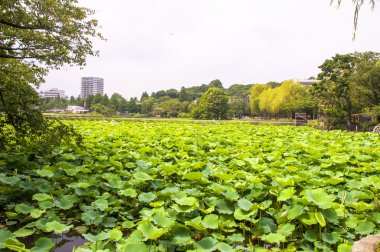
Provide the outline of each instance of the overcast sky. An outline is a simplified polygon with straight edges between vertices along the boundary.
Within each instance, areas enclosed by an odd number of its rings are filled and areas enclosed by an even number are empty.
[[[235,84],[263,83],[296,78],[302,79],[317,75],[319,71],[318,66],[337,53],[348,53],[356,51],[380,51],[380,0],[373,12],[368,4],[361,9],[356,41],[352,41],[354,8],[351,0],[343,0],[342,7],[330,6],[330,0],[107,0],[80,0],[80,4],[95,10],[95,15],[101,26],[100,30],[108,41],[94,41],[95,48],[100,51],[100,57],[88,57],[87,66],[82,69],[74,67],[64,67],[60,70],[51,72],[40,89],[45,90],[55,87],[66,90],[66,95],[78,96],[80,92],[80,78],[86,76],[102,77],[105,81],[105,92],[109,95],[116,92],[127,98],[140,96],[143,91],[151,92],[165,89],[186,87],[208,83],[214,79],[220,79],[225,87]]]

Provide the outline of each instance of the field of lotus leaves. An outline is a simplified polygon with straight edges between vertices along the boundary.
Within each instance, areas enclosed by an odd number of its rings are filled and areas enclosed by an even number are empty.
[[[371,133],[353,133],[338,131],[321,131],[306,127],[278,126],[256,126],[245,123],[197,121],[93,121],[79,120],[72,122],[84,138],[83,145],[77,148],[61,147],[48,156],[30,158],[27,154],[15,156],[0,154],[0,251],[54,251],[53,237],[60,234],[81,236],[89,242],[74,250],[79,252],[96,251],[268,251],[350,251],[353,242],[367,235],[380,232],[380,135]]]

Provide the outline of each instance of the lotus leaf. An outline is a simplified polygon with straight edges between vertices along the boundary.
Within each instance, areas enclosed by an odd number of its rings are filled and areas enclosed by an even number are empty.
[[[214,214],[209,214],[211,215],[206,215],[203,220],[203,224],[205,228],[216,229],[218,228],[218,224],[219,218],[218,216]]]
[[[201,251],[214,251],[218,249],[218,245],[217,247],[218,241],[214,238],[210,237],[206,237],[201,240],[195,243],[194,244],[194,248]]]
[[[306,190],[305,195],[306,199],[320,207],[322,209],[327,209],[332,207],[333,206],[333,202],[335,198],[334,196],[327,194],[323,188],[317,188],[319,189],[310,190]]]
[[[286,241],[286,237],[283,235],[279,233],[269,233],[271,234],[261,236],[261,240],[263,240],[264,241],[272,244],[275,243],[285,242]]]
[[[5,247],[13,251],[25,251],[25,245],[17,240],[17,239],[12,238],[8,238],[4,240],[4,243]]]
[[[45,230],[48,232],[52,232],[52,231],[56,234],[62,233],[69,230],[69,229],[73,227],[73,225],[71,225],[67,226],[57,221],[53,221],[51,222],[47,222],[45,226]]]
[[[168,232],[168,229],[163,229],[157,228],[151,223],[147,221],[144,221],[138,225],[137,229],[142,232],[142,233],[144,237],[144,241],[148,240],[155,240],[164,234]]]
[[[54,244],[51,239],[44,237],[43,237],[36,240],[35,245],[31,250],[31,252],[43,252],[50,251],[54,246]]]
[[[237,204],[239,208],[245,211],[249,211],[252,208],[253,204],[249,201],[248,200],[243,198],[243,199],[238,200]]]

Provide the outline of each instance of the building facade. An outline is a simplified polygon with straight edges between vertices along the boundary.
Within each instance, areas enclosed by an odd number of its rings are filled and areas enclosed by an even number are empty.
[[[86,98],[90,95],[94,95],[99,94],[103,95],[104,93],[104,80],[103,78],[93,77],[82,77],[81,80],[81,96],[82,98]]]
[[[64,90],[60,90],[57,88],[53,88],[47,91],[41,91],[39,94],[40,97],[43,98],[56,98],[60,97],[61,98],[65,98],[65,92]]]

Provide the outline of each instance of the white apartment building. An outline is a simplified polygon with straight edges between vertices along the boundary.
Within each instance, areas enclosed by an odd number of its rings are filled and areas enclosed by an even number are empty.
[[[82,98],[86,98],[90,95],[100,94],[103,95],[104,93],[104,80],[103,78],[93,77],[82,77],[81,80],[81,96]]]
[[[40,97],[43,98],[56,98],[60,97],[61,98],[65,98],[65,92],[64,90],[60,90],[57,88],[53,88],[47,91],[41,91],[39,94]]]

